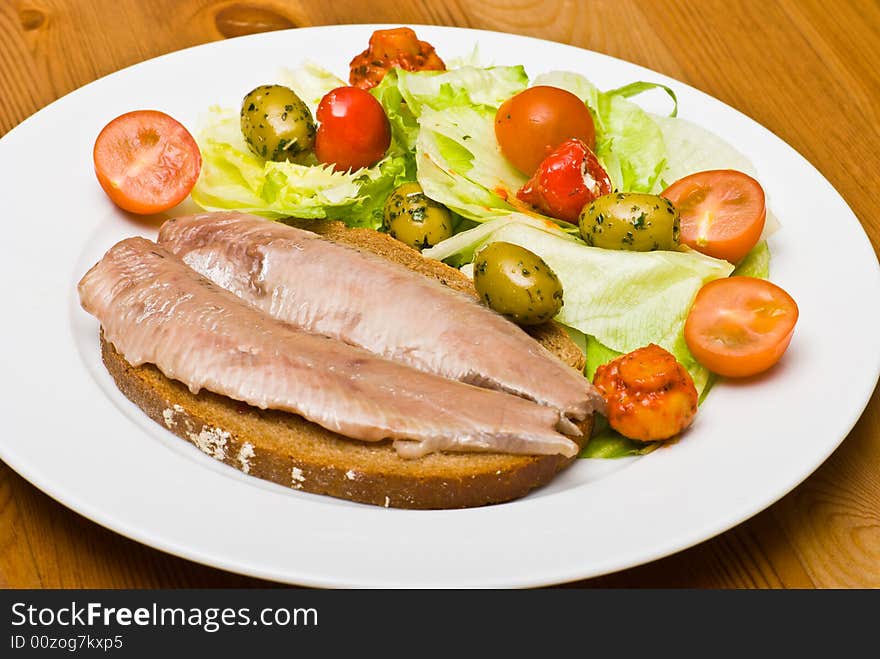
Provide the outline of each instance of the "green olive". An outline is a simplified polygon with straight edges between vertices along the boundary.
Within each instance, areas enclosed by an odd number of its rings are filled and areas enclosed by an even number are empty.
[[[599,197],[584,208],[579,219],[580,234],[588,245],[610,249],[637,251],[668,250],[675,249],[679,245],[680,222],[679,214],[671,202],[660,196],[638,193],[611,193]]]
[[[242,133],[251,151],[261,158],[274,161],[299,160],[311,151],[314,143],[316,128],[310,110],[292,90],[280,85],[264,85],[253,90],[244,97],[240,115]]]
[[[391,236],[417,249],[433,246],[439,242],[452,236],[453,228],[452,215],[446,207],[427,197],[418,183],[413,182],[401,185],[388,196],[384,205],[384,227]]]
[[[551,320],[563,306],[563,290],[559,279],[546,262],[537,255],[518,245],[501,241],[491,243],[477,253],[474,262],[474,285],[481,299],[491,308],[521,325],[533,325]]]

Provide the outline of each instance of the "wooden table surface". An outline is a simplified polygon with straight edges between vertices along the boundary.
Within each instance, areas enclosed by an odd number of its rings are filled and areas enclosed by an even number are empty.
[[[827,3],[823,0],[599,0],[579,2],[575,0],[398,0],[378,3],[361,0],[267,1],[161,0],[0,0],[0,135],[54,99],[105,74],[158,55],[197,44],[259,31],[314,25],[369,22],[424,23],[482,28],[546,38],[610,54],[651,68],[695,86],[746,113],[784,139],[819,168],[850,204],[877,248],[880,244],[880,113],[880,4],[875,0]],[[806,481],[775,505],[725,534],[670,557],[640,567],[576,584],[581,586],[746,587],[880,587],[880,395],[875,391],[866,411],[842,446]],[[0,462],[0,587],[246,587],[272,584],[198,565],[132,542],[89,521],[50,499]],[[845,386],[838,382],[817,382],[816,386]]]

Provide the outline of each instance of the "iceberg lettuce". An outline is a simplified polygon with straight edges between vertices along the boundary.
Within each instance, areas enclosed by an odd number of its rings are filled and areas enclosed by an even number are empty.
[[[683,177],[696,172],[717,169],[732,169],[741,171],[753,177],[757,177],[755,166],[746,156],[720,137],[698,125],[684,119],[651,115],[661,130],[667,151],[667,159],[660,178],[662,188]],[[780,223],[768,207],[763,235],[765,238],[780,228]]]
[[[414,72],[397,69],[398,87],[411,112],[416,116],[420,116],[425,107],[440,110],[458,106],[484,106],[496,109],[505,101],[528,87],[528,77],[522,65],[484,67],[466,66],[452,70],[441,72],[432,71]]]
[[[578,457],[585,458],[609,459],[644,455],[651,452],[660,446],[662,442],[641,442],[624,437],[609,426],[606,419],[600,416],[596,416],[594,422],[595,424],[591,438],[579,453]]]
[[[765,279],[769,279],[770,255],[770,251],[766,240],[760,240],[736,267],[732,275],[735,276],[747,276]]]
[[[411,72],[395,68],[388,72],[380,83],[370,91],[381,103],[389,119],[395,141],[408,150],[414,150],[419,129],[418,119],[425,109],[442,110],[457,106],[479,106],[496,107],[508,98],[525,89],[528,83],[528,78],[522,66],[479,67],[467,65],[451,70]]]
[[[379,102],[383,106],[391,128],[393,143],[402,150],[408,152],[414,149],[419,129],[417,119],[404,101],[398,85],[397,69],[393,69],[385,75],[379,85],[375,86],[370,92]]]
[[[383,200],[397,185],[414,178],[412,161],[402,154],[390,154],[373,167],[352,172],[337,172],[328,166],[266,161],[251,153],[241,134],[238,111],[232,109],[211,108],[197,137],[203,160],[202,171],[192,194],[193,201],[206,210],[238,210],[276,219],[287,217],[340,219],[351,225],[377,228],[381,225]]]
[[[425,109],[419,119],[420,127],[416,147],[417,179],[428,196],[467,218],[478,221],[510,213],[517,208],[511,203],[518,189],[527,181],[504,157],[494,135],[494,109],[475,106],[461,106],[441,110]]]
[[[515,208],[505,201],[512,184],[514,191],[526,181],[502,156],[494,136],[493,122],[495,109],[504,101],[527,87],[528,78],[522,66],[497,66],[487,67],[463,66],[454,70],[413,72],[393,69],[372,92],[386,111],[395,141],[407,150],[414,150],[418,179],[427,195],[466,218],[481,220],[500,211],[509,212]]]
[[[280,77],[281,83],[293,90],[296,94],[309,108],[313,116],[322,98],[329,92],[341,86],[346,86],[348,83],[319,65],[307,60],[295,69],[282,69]]]

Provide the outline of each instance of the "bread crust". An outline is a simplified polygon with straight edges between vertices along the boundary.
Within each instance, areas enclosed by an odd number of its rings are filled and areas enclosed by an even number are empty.
[[[123,394],[142,409],[149,417],[214,458],[251,475],[295,489],[379,506],[418,509],[443,509],[472,507],[513,500],[546,483],[574,459],[561,456],[527,456],[491,453],[436,453],[413,460],[400,459],[389,441],[372,443],[348,439],[293,414],[275,410],[262,410],[205,390],[193,395],[184,384],[167,378],[151,364],[133,367],[100,335],[103,362]],[[476,295],[471,282],[461,272],[440,262],[427,260],[421,254],[384,234],[367,229],[350,229],[340,222],[299,220],[296,224],[331,239],[389,258],[464,293]],[[549,323],[530,330],[537,340],[568,364],[582,371],[585,358],[561,326]],[[581,423],[581,445],[590,437],[592,416]]]

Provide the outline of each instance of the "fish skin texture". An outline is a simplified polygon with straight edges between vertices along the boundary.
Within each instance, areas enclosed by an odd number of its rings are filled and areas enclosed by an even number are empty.
[[[335,338],[421,370],[477,386],[504,391],[560,410],[568,420],[582,420],[588,413],[605,409],[601,395],[583,375],[565,364],[516,325],[467,296],[384,258],[322,238],[311,232],[243,213],[219,212],[169,219],[161,228],[158,242],[183,259],[188,265],[257,308],[296,327]]]
[[[168,377],[182,381],[195,393],[203,388],[261,408],[278,409],[296,413],[330,430],[355,439],[370,441],[393,439],[400,455],[410,458],[441,450],[574,455],[578,445],[555,430],[561,419],[558,411],[514,396],[453,381],[394,362],[328,337],[302,331],[268,316],[194,271],[167,250],[144,238],[130,238],[117,243],[81,280],[78,288],[82,307],[100,321],[106,338],[133,366],[152,362]]]

